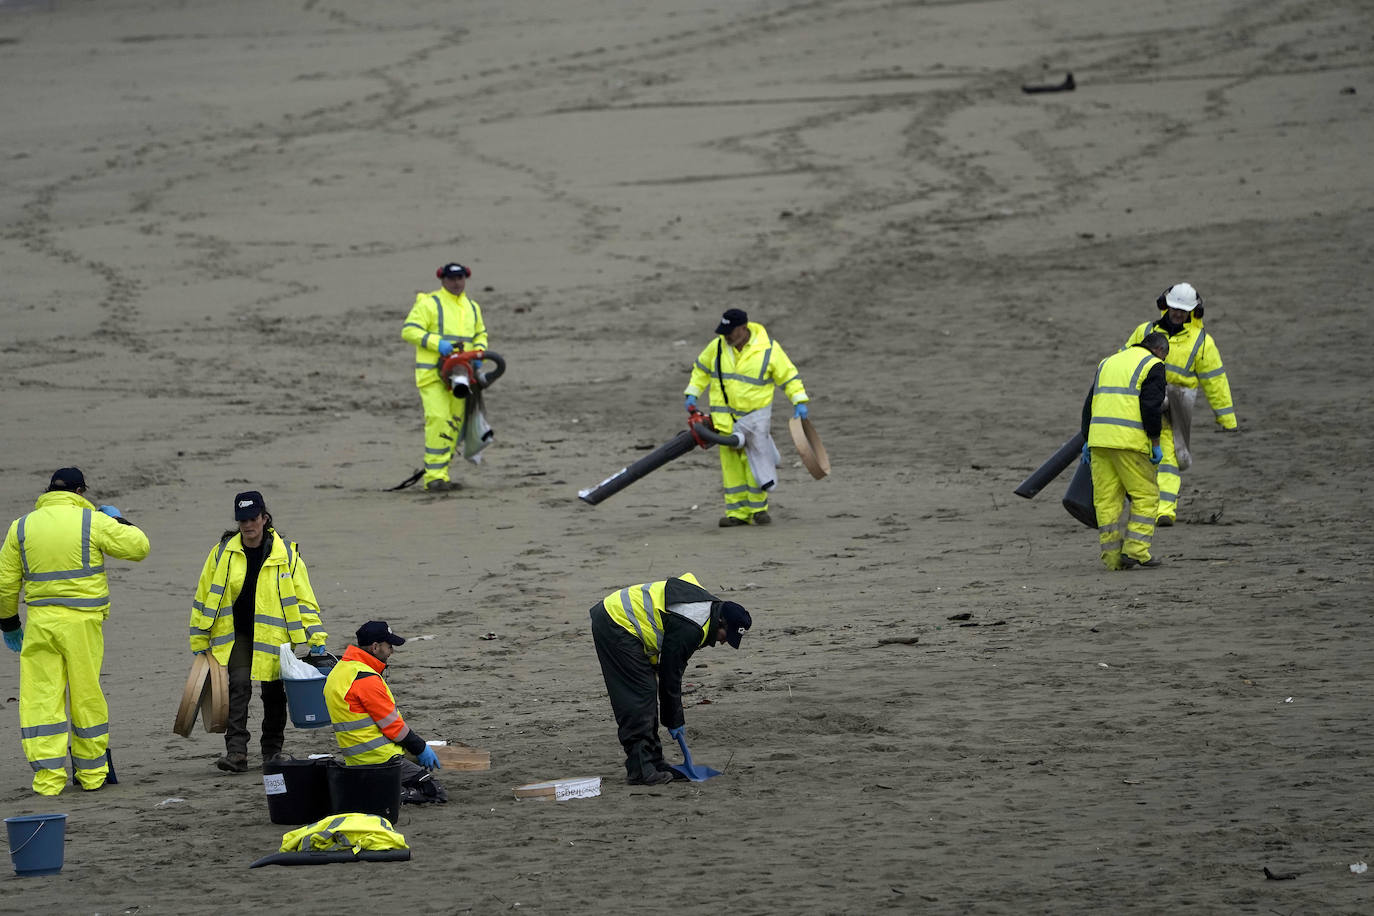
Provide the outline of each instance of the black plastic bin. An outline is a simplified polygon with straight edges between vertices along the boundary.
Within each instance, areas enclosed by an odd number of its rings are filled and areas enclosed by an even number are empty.
[[[326,768],[331,809],[328,813],[362,813],[378,815],[395,823],[399,815],[401,802],[401,766],[402,758],[398,756],[384,763],[363,765],[333,765]]]
[[[309,759],[300,760],[293,757],[279,757],[263,763],[263,779],[271,822],[276,824],[301,825],[312,823],[332,813],[327,771],[333,767],[332,758]]]

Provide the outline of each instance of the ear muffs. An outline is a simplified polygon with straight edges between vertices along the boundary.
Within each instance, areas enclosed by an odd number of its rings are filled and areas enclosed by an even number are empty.
[[[1159,295],[1156,301],[1157,307],[1162,311],[1166,311],[1169,307],[1167,304],[1166,299],[1168,292],[1172,289],[1172,285]]]
[[[436,278],[440,279],[444,279],[446,268],[454,264],[462,269],[464,278],[470,278],[472,274],[471,270],[464,265],[456,264],[456,262],[450,262],[450,264],[445,264],[436,270]]]

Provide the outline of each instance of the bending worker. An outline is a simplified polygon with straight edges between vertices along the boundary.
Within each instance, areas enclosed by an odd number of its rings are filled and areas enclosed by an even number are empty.
[[[108,706],[99,681],[104,652],[103,623],[109,617],[110,598],[104,562],[105,555],[137,562],[149,555],[149,538],[110,504],[96,508],[82,496],[87,489],[82,471],[74,467],[57,469],[33,511],[13,522],[0,549],[0,626],[6,646],[20,653],[20,717],[22,747],[34,773],[32,789],[41,795],[58,796],[67,782],[68,741],[76,779],[86,791],[100,790],[109,775]],[[17,613],[21,585],[28,608],[27,635]],[[71,719],[66,718],[69,696]]]
[[[402,718],[383,675],[396,648],[407,641],[394,633],[385,621],[369,621],[356,630],[356,644],[347,648],[341,660],[330,672],[324,686],[324,697],[336,740],[348,766],[385,763],[404,753],[415,755],[419,765],[401,756],[401,782],[404,787],[415,788],[429,782],[434,786],[425,793],[438,793],[441,800],[446,800],[446,794],[427,772],[441,768],[436,753]]]
[[[676,778],[664,759],[658,732],[660,719],[675,740],[686,724],[681,701],[682,676],[691,657],[698,648],[726,642],[738,650],[743,632],[751,627],[751,616],[741,605],[721,600],[701,587],[693,573],[681,577],[627,587],[611,594],[591,609],[591,630],[625,755],[628,785],[659,785]]]
[[[1164,360],[1171,350],[1165,334],[1153,331],[1138,343],[1101,360],[1082,410],[1083,460],[1090,463],[1102,561],[1110,570],[1160,566],[1162,561],[1150,555],[1159,492],[1154,469],[1162,459],[1160,435],[1165,386]],[[1125,499],[1131,501],[1124,536],[1120,524]]]
[[[210,653],[227,669],[229,693],[224,755],[215,762],[219,769],[236,774],[247,771],[248,719],[253,680],[260,681],[263,716],[260,745],[264,763],[282,752],[287,712],[285,687],[281,679],[280,644],[309,644],[311,654],[324,655],[327,635],[321,623],[318,605],[299,546],[278,534],[260,491],[247,491],[234,496],[233,513],[238,528],[225,531],[205,559],[191,609],[189,639],[192,654]]]
[[[695,361],[684,395],[687,412],[695,411],[699,395],[709,387],[710,417],[716,431],[723,434],[740,433],[744,441],[741,447],[718,446],[727,514],[718,521],[721,527],[769,524],[768,491],[776,484],[776,467],[780,457],[770,431],[774,385],[781,388],[794,406],[794,417],[806,418],[808,397],[798,371],[779,343],[770,337],[763,325],[749,321],[746,313],[739,309],[727,309],[715,331],[718,336],[703,349]]]
[[[461,484],[450,479],[450,465],[462,440],[465,400],[455,397],[439,372],[443,359],[455,352],[487,349],[487,333],[479,305],[467,297],[465,288],[472,271],[462,264],[451,262],[439,268],[435,274],[441,281],[441,289],[418,294],[402,328],[401,338],[415,347],[415,380],[423,407],[425,445],[422,480],[424,489],[433,492],[461,489]],[[481,361],[477,359],[473,369],[479,368]]]
[[[1139,343],[1149,333],[1162,331],[1168,338],[1171,356],[1166,365],[1166,406],[1160,440],[1163,457],[1158,468],[1159,499],[1157,525],[1164,526],[1174,525],[1181,488],[1181,472],[1191,465],[1189,442],[1192,411],[1198,388],[1202,388],[1213,411],[1215,422],[1222,431],[1233,432],[1239,429],[1227,376],[1215,339],[1204,330],[1202,301],[1193,286],[1185,282],[1173,285],[1155,301],[1162,316],[1137,326],[1126,342],[1126,347]]]

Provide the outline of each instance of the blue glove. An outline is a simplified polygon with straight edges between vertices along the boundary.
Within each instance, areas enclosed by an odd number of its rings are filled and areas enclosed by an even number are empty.
[[[448,357],[454,352],[454,343],[448,340],[441,340],[438,345],[438,352],[443,357]]]
[[[1152,465],[1158,465],[1161,463],[1163,455],[1161,446],[1157,445],[1153,445],[1151,449],[1151,455],[1150,460]]]
[[[685,409],[690,413],[697,404],[697,396],[689,394],[685,396]]]
[[[207,653],[208,649],[203,649],[199,650],[194,650],[192,655],[202,655]]]
[[[1086,441],[1082,448],[1081,456],[1082,463],[1086,464],[1090,464],[1091,460],[1090,448]]]
[[[806,403],[800,403],[795,405],[794,412],[794,418],[805,419],[808,417],[808,409]]]
[[[482,366],[483,361],[480,357],[472,361],[472,366],[474,373],[480,370]]]
[[[21,650],[24,636],[22,626],[21,628],[11,631],[6,631],[2,634],[6,646],[14,652],[18,652]]]
[[[433,748],[427,746],[417,757],[419,764],[429,770],[436,770],[442,767]]]
[[[309,655],[321,656],[326,654],[326,647],[323,645],[319,645],[315,646],[311,646],[309,650]]]
[[[102,505],[97,510],[113,518],[118,518],[122,517],[121,511],[116,507],[112,505]]]
[[[684,725],[669,729],[669,735],[676,741],[680,741],[684,739],[685,731],[685,723]]]

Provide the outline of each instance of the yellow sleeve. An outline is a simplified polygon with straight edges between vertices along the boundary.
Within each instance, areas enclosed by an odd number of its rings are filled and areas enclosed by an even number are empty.
[[[773,341],[773,353],[769,366],[769,375],[776,385],[782,388],[784,393],[794,405],[807,402],[809,398],[797,369],[775,337]]]
[[[1208,335],[1206,341],[1198,355],[1194,369],[1213,412],[1215,421],[1221,428],[1229,430],[1237,428],[1238,423],[1228,379],[1220,353],[1212,336]]]
[[[18,615],[18,598],[22,582],[22,567],[18,550],[17,521],[11,524],[0,551],[0,618],[10,618]]]
[[[439,336],[434,330],[437,326],[437,308],[431,295],[426,293],[419,293],[402,327],[401,336],[404,341],[417,347],[437,351]]]
[[[486,350],[488,343],[488,338],[480,306],[475,301],[468,299],[473,308],[474,324],[472,345],[473,349],[479,349]]]
[[[150,543],[146,534],[135,525],[121,523],[103,513],[97,511],[92,513],[92,531],[95,536],[95,544],[104,554],[120,559],[138,562],[147,557],[150,551]]]
[[[298,545],[294,545],[295,561],[292,576],[302,623],[305,628],[308,644],[312,646],[324,646],[327,642],[327,634],[322,625],[318,603],[310,581],[307,566],[300,554]]]
[[[714,339],[704,347],[693,365],[688,384],[682,394],[698,396],[711,385],[717,343]]]
[[[214,620],[214,609],[218,607],[221,594],[214,594],[212,599],[212,586],[217,568],[216,556],[218,544],[208,555],[202,569],[191,608],[189,631],[190,648],[192,652],[209,649],[211,644],[208,632]],[[207,602],[211,605],[208,609]]]

